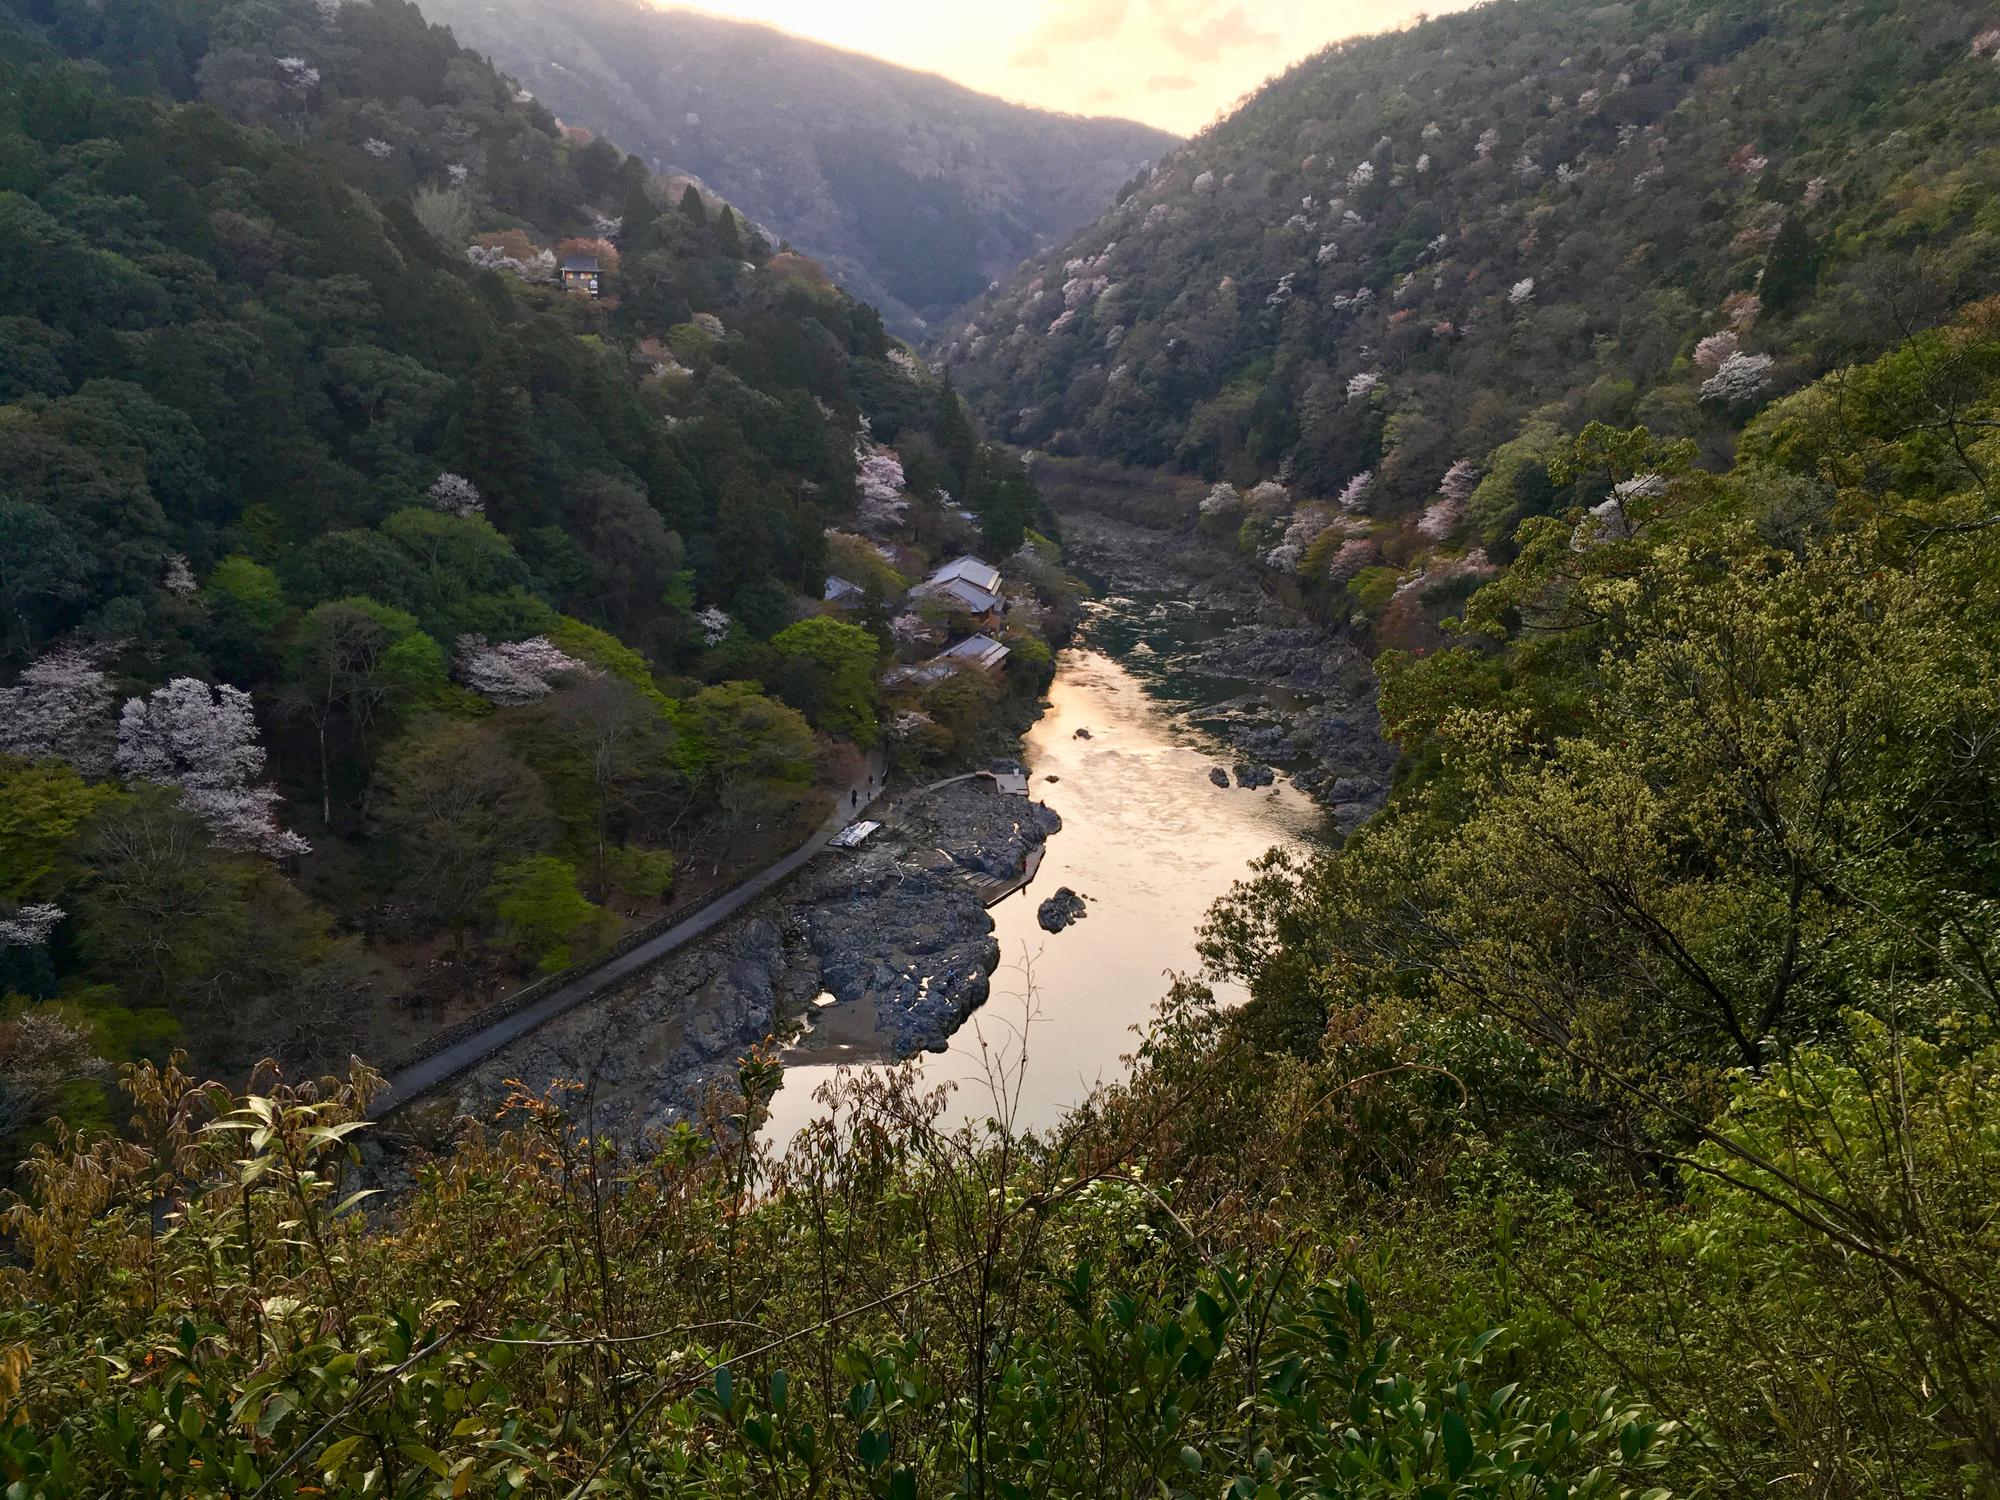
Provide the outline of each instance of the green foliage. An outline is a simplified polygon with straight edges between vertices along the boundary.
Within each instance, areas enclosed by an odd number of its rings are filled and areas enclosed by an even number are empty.
[[[671,851],[624,846],[611,851],[606,861],[609,880],[614,888],[630,897],[645,900],[659,900],[672,888],[675,872],[675,861]]]
[[[1992,212],[2000,75],[1974,42],[1985,24],[1949,0],[1827,13],[1789,0],[1748,10],[1713,0],[1602,7],[1585,0],[1535,0],[1462,11],[1331,46],[1298,64],[1174,153],[1095,221],[1030,259],[957,318],[939,350],[996,436],[1025,446],[1247,483],[1280,473],[1303,498],[1331,498],[1363,470],[1374,474],[1369,513],[1398,519],[1422,510],[1459,457],[1509,474],[1474,507],[1482,545],[1504,545],[1515,521],[1549,507],[1529,467],[1499,454],[1547,423],[1569,431],[1598,419],[1702,439],[1713,458],[1757,403],[1704,400],[1692,354],[1703,339],[1728,332],[1748,354],[1772,357],[1776,392],[1879,353],[1991,287],[2000,268],[2000,219]],[[1349,398],[1349,381],[1372,377],[1365,400]]]
[[[988,444],[978,449],[966,487],[966,505],[978,516],[985,541],[994,555],[1005,555],[1019,549],[1036,517],[1039,496],[1023,461],[999,446]]]
[[[82,823],[117,794],[108,788],[88,785],[72,767],[58,763],[30,765],[0,757],[0,898],[17,904],[50,889],[62,853]]]
[[[799,712],[760,693],[754,683],[726,682],[702,689],[684,704],[683,725],[691,737],[701,770],[706,776],[801,784],[811,781],[813,747],[810,726]]]
[[[880,649],[873,635],[856,625],[827,616],[816,616],[790,625],[770,641],[783,661],[779,682],[780,695],[803,712],[816,727],[837,734],[866,749],[876,742],[875,671]]]
[[[172,1007],[206,1067],[235,1069],[270,1011],[295,1010],[267,1032],[280,1051],[377,1045],[376,988],[444,1000],[471,976],[431,961],[423,945],[447,936],[461,965],[496,933],[499,865],[546,855],[575,863],[591,889],[658,899],[677,850],[741,847],[737,830],[789,827],[815,770],[809,730],[789,709],[725,688],[697,715],[708,735],[676,729],[705,677],[762,675],[706,654],[695,604],[719,606],[757,640],[782,632],[824,588],[827,532],[852,525],[855,488],[852,432],[890,371],[913,445],[942,420],[955,452],[971,434],[963,412],[890,364],[882,325],[795,256],[779,271],[733,207],[680,194],[606,140],[571,139],[545,110],[404,0],[326,7],[282,0],[147,0],[106,8],[33,0],[0,21],[0,618],[0,692],[30,661],[66,646],[94,646],[113,693],[138,696],[184,676],[248,692],[263,754],[255,774],[314,848],[280,870],[220,856],[155,808],[74,807],[76,787],[24,783],[6,884],[71,914],[53,942],[8,952],[0,985],[46,995],[80,984],[116,986],[125,1005]],[[486,699],[450,680],[473,635],[500,647],[541,638],[603,678],[544,696],[533,682]],[[846,639],[784,656],[801,702],[837,733],[872,736],[873,685]],[[606,298],[579,300],[537,279],[541,252],[591,229],[600,212],[624,218]],[[99,725],[89,776],[109,762],[114,725]],[[617,850],[647,851],[620,873]]]
[[[602,943],[609,915],[585,898],[578,888],[576,867],[553,856],[537,856],[500,865],[489,893],[502,926],[502,941],[520,945],[535,955],[543,972],[559,972]]]
[[[1538,1310],[1535,1364],[1594,1382],[1619,1372],[1701,1429],[1705,1455],[1676,1477],[1727,1492],[1811,1471],[1844,1493],[1982,1494],[2000,1458],[1987,1412],[2000,1383],[1993,1263],[1976,1246],[1995,1187],[1993,1153],[1970,1121],[1993,1105],[1993,953],[2000,951],[1990,769],[1976,750],[2000,722],[1990,419],[2000,403],[1993,307],[1981,303],[1952,325],[1776,405],[1757,420],[1731,473],[1701,473],[1690,445],[1596,426],[1545,461],[1553,482],[1592,494],[1640,474],[1661,480],[1626,492],[1619,532],[1579,532],[1579,512],[1525,522],[1514,568],[1471,599],[1467,645],[1382,662],[1384,723],[1411,755],[1389,812],[1329,857],[1273,856],[1213,914],[1203,941],[1213,977],[1246,983],[1253,998],[1224,1033],[1254,1055],[1210,1104],[1186,1163],[1259,1161],[1246,1136],[1263,1130],[1288,1162],[1231,1191],[1307,1191],[1355,1235],[1398,1224],[1406,1306],[1442,1306],[1441,1284]],[[1157,1051],[1137,1098],[1184,1084],[1212,1035],[1191,1017]],[[1358,1100],[1344,1136],[1292,1115],[1292,1100],[1366,1095],[1393,1077],[1392,1097]],[[1493,1277],[1460,1275],[1469,1212],[1499,1265]],[[1456,1180],[1427,1210],[1411,1206],[1431,1172]]]
[[[1174,1205],[1124,1167],[1046,1178],[1055,1161],[962,1131],[940,1157],[929,1110],[901,1086],[853,1096],[871,1143],[825,1133],[792,1156],[792,1193],[745,1200],[764,1167],[733,1131],[755,1120],[767,1065],[750,1058],[739,1072],[745,1104],[712,1140],[681,1125],[648,1163],[630,1164],[573,1129],[549,1100],[517,1104],[503,1132],[437,1161],[398,1202],[375,1204],[394,1230],[372,1234],[346,1184],[376,1081],[364,1071],[242,1097],[146,1066],[126,1080],[148,1149],[67,1135],[39,1154],[6,1223],[24,1250],[0,1332],[25,1351],[1,1365],[0,1473],[53,1499],[107,1491],[166,1496],[226,1474],[236,1490],[520,1494],[593,1488],[678,1495],[1032,1493],[1068,1500],[1118,1493],[1389,1497],[1419,1492],[1545,1500],[1636,1500],[1673,1451],[1674,1426],[1607,1392],[1570,1407],[1501,1374],[1513,1351],[1497,1327],[1430,1354],[1401,1344],[1355,1278],[1213,1256],[1188,1241]],[[149,1210],[163,1185],[185,1206],[156,1231]],[[868,1183],[868,1213],[832,1216],[810,1205],[846,1203]],[[130,1280],[125,1298],[95,1296],[107,1274]]]

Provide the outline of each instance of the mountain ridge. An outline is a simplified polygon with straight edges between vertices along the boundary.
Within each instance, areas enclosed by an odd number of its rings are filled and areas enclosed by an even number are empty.
[[[1094,214],[1140,167],[1177,141],[1171,134],[1135,122],[1046,111],[989,96],[944,78],[757,24],[616,0],[583,0],[555,12],[509,0],[441,0],[428,11],[512,73],[568,123],[609,134],[660,169],[693,175],[826,266],[849,291],[879,307],[895,330],[913,335]]]
[[[1887,303],[1928,283],[1927,324],[1988,286],[2000,264],[2000,233],[1981,208],[2000,169],[2000,77],[1980,19],[1958,6],[1914,2],[1836,11],[1810,4],[1660,0],[1617,6],[1533,0],[1467,11],[1327,49],[1270,83],[1239,110],[1160,162],[1096,222],[972,304],[935,349],[1002,434],[1023,444],[1249,483],[1276,476],[1329,499],[1365,472],[1380,511],[1418,508],[1459,458],[1483,467],[1545,407],[1557,426],[1601,419],[1701,439],[1712,462],[1727,460],[1729,436],[1759,404],[1841,363],[1881,353],[1905,332]],[[1702,388],[1733,352],[1770,363],[1739,401]]]

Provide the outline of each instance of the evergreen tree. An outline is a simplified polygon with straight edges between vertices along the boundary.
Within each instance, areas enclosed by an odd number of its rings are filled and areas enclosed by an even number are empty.
[[[692,184],[684,189],[679,202],[680,213],[691,223],[705,228],[708,222],[707,215],[700,193]]]
[[[743,258],[743,239],[735,211],[725,204],[717,214],[713,228],[713,242],[717,252],[730,258],[739,260]]]
[[[1759,289],[1764,309],[1772,313],[1782,312],[1795,305],[1809,293],[1817,279],[1819,268],[1818,248],[1800,218],[1795,216],[1786,219],[1770,249]]]
[[[977,449],[971,478],[967,487],[967,504],[978,514],[985,541],[996,554],[1010,553],[1018,549],[1033,518],[1037,495],[1024,464],[996,445],[983,445]]]
[[[939,394],[932,427],[935,439],[954,472],[954,490],[962,494],[971,473],[977,446],[976,437],[947,368]]]
[[[536,497],[534,479],[536,457],[532,441],[533,411],[527,392],[520,386],[509,358],[498,351],[483,362],[474,375],[454,431],[458,467],[486,497],[491,515],[501,524],[533,515]]]

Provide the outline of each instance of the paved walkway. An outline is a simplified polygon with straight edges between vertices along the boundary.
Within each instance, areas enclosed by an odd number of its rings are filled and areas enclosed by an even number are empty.
[[[830,818],[798,849],[708,904],[682,922],[512,1014],[391,1076],[386,1089],[372,1104],[368,1115],[378,1119],[459,1075],[555,1017],[596,996],[692,940],[706,934],[739,912],[744,906],[800,869],[827,846],[827,841],[882,796],[885,777],[881,758],[877,753],[868,759],[873,781],[859,781],[842,790]]]

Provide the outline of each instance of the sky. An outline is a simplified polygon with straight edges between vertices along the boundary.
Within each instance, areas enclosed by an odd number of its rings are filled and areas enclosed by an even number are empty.
[[[1456,8],[1452,0],[1426,6],[1415,0],[705,0],[688,8],[769,24],[909,67],[935,72],[983,92],[1049,109],[1134,118],[1182,134],[1193,134],[1285,67],[1336,39],[1398,27],[1420,12]]]

